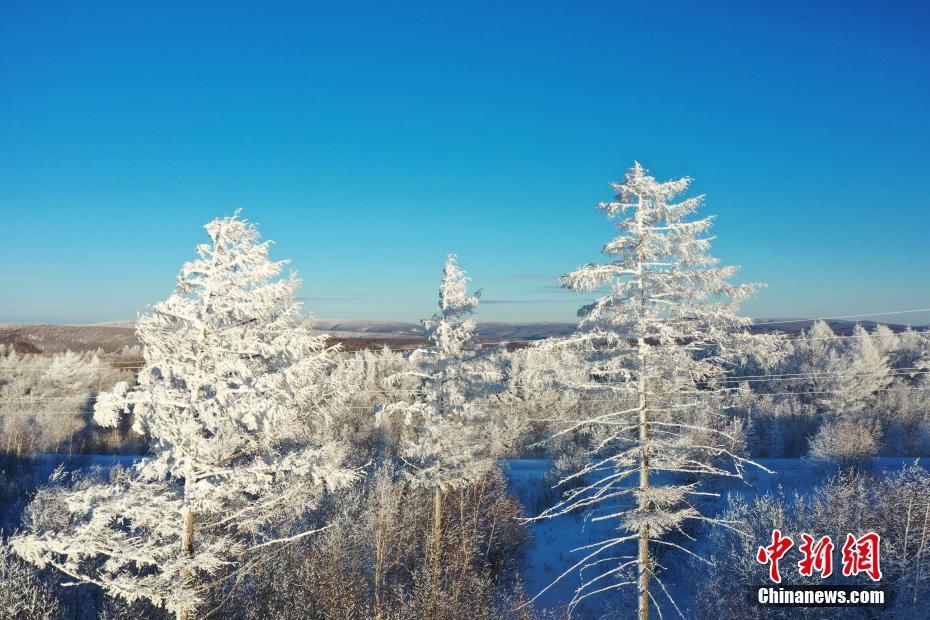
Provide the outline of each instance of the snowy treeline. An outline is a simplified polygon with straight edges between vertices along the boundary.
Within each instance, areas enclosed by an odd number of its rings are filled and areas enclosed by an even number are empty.
[[[816,322],[811,329],[777,339],[778,354],[749,352],[739,366],[726,372],[727,385],[740,389],[730,406],[745,425],[747,446],[753,456],[775,458],[809,456],[818,434],[828,438],[842,420],[866,418],[870,453],[888,456],[930,456],[930,361],[930,333],[911,329],[897,333],[883,325],[870,332],[858,327],[851,335],[836,335],[825,322]],[[115,433],[92,422],[95,395],[121,380],[132,380],[140,367],[141,352],[129,350],[121,354],[92,353],[24,354],[0,348],[0,451],[9,454],[30,454],[38,452],[105,453],[131,453],[139,450],[141,438],[128,432]],[[570,460],[574,438],[562,436],[540,448],[530,448],[562,422],[594,415],[601,404],[545,385],[532,367],[577,363],[574,353],[546,350],[546,343],[528,348],[496,348],[506,390],[481,396],[492,413],[503,409],[516,414],[496,421],[519,427],[490,438],[500,444],[496,453],[512,457],[553,455]],[[356,449],[365,450],[383,439],[382,430],[370,412],[376,405],[401,401],[417,388],[417,381],[400,379],[415,370],[409,355],[386,347],[380,349],[333,353],[337,372],[350,375],[356,388],[346,395],[347,407],[333,414],[333,429]]]
[[[727,380],[740,391],[734,397],[735,411],[745,424],[748,445],[753,455],[764,457],[788,457],[809,456],[831,460],[854,461],[880,454],[887,456],[929,456],[930,450],[930,333],[911,330],[895,333],[885,326],[879,326],[871,333],[857,326],[852,335],[836,335],[825,322],[818,322],[798,336],[782,339],[776,355],[761,356],[750,353],[741,366]]]
[[[108,355],[101,352],[78,353],[68,352],[51,355],[21,354],[0,344],[0,451],[6,454],[31,454],[39,452],[108,452],[121,447],[130,449],[140,447],[127,433],[106,432],[90,423],[90,412],[97,394],[108,389],[119,380],[131,380],[135,374],[133,368],[140,352],[130,348],[116,355]]]
[[[757,286],[731,283],[736,273],[709,255],[711,218],[694,219],[703,197],[684,197],[691,179],[659,182],[637,163],[615,187],[616,199],[599,206],[620,232],[602,247],[606,262],[586,265],[562,277],[563,287],[601,295],[580,310],[577,332],[519,348],[477,346],[474,336],[480,298],[453,254],[448,257],[439,280],[439,311],[423,323],[431,342],[413,351],[367,350],[347,354],[314,333],[297,297],[299,281],[260,239],[257,228],[237,215],[210,222],[196,258],[182,266],[174,294],[138,318],[139,351],[44,356],[0,350],[0,448],[9,456],[48,451],[147,449],[147,456],[133,467],[78,472],[58,471],[22,512],[19,531],[6,533],[0,560],[0,617],[454,618],[533,617],[535,593],[520,586],[520,557],[532,546],[527,523],[577,513],[612,524],[613,535],[579,552],[561,579],[579,583],[565,613],[589,597],[615,596],[627,612],[644,620],[653,612],[714,615],[707,600],[675,598],[686,589],[663,581],[667,563],[704,562],[710,588],[754,582],[751,563],[734,577],[712,567],[755,544],[760,524],[822,517],[806,501],[825,502],[835,493],[874,498],[878,486],[906,485],[906,490],[880,499],[918,519],[926,506],[926,474],[917,468],[894,480],[870,478],[863,464],[873,455],[930,455],[930,335],[919,331],[896,333],[885,327],[838,336],[823,322],[797,335],[753,335],[738,306]],[[839,466],[814,499],[723,500],[719,490],[757,466],[753,459],[805,456]],[[555,465],[537,506],[522,507],[510,493],[498,461],[504,458],[550,458]],[[902,554],[889,574],[914,585],[913,560]],[[857,529],[854,510],[838,510],[830,527]],[[5,465],[0,492],[27,495]]]

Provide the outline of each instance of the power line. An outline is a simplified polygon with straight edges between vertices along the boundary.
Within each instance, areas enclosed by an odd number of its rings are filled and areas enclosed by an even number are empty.
[[[776,378],[790,377],[793,378],[801,378],[831,375],[843,375],[868,374],[883,371],[817,371],[813,372],[770,374],[748,375],[725,376],[721,380],[753,379]],[[888,368],[886,372],[927,371],[927,367],[914,367]]]
[[[71,416],[92,414],[89,410],[66,411],[62,410],[50,410],[29,411],[20,410],[0,412],[0,422],[6,417],[21,416],[33,416],[37,418],[53,415],[64,415]],[[652,397],[667,398],[692,398],[696,400],[703,398],[728,396],[734,393],[733,388],[726,388],[722,391],[688,392],[653,393]],[[847,393],[847,390],[824,390],[812,391],[761,392],[754,395],[761,396],[838,394]],[[929,391],[930,387],[900,387],[896,388],[882,388],[870,390],[870,393],[887,392],[912,392]],[[615,403],[622,399],[616,398],[575,398],[572,404],[595,403]],[[335,409],[350,410],[372,411],[378,404],[372,405],[356,405],[335,407]],[[552,400],[534,399],[523,399],[514,402],[500,404],[513,406],[518,404],[537,403],[552,404]]]
[[[724,376],[717,379],[721,382],[763,382],[781,380],[823,379],[832,377],[865,378],[874,376],[908,377],[930,374],[930,369],[920,366],[913,367],[891,368],[884,371],[830,371],[799,373],[767,374]],[[56,396],[48,397],[23,395],[12,397],[0,397],[0,402],[34,402],[74,400],[95,401],[97,396]],[[410,395],[414,396],[422,394],[422,390],[352,390],[351,395],[399,396]]]
[[[920,308],[920,309],[877,312],[861,314],[855,314],[827,317],[823,317],[803,319],[777,320],[772,320],[761,322],[752,323],[751,326],[783,324],[821,321],[844,319],[851,318],[863,318],[875,316],[881,316],[928,312],[930,312],[930,308]]]
[[[32,403],[67,402],[85,403],[96,402],[99,398],[95,396],[88,396],[39,397],[33,398],[26,396],[21,398],[17,397],[6,397],[0,398],[0,402],[9,402],[20,403],[24,405]],[[366,395],[376,397],[380,396],[396,398],[421,396],[424,392],[418,391],[392,392],[353,391],[352,395]],[[867,378],[873,376],[887,376],[891,378],[904,377],[911,377],[930,374],[930,371],[916,371],[918,372],[871,374],[843,375],[853,378]],[[740,383],[801,380],[809,377],[792,378],[780,379],[740,380]],[[834,375],[810,377],[814,379],[827,378]],[[733,382],[722,378],[721,382],[734,383]],[[548,400],[540,399],[535,402],[549,402]],[[521,402],[531,402],[526,399],[521,399]],[[595,399],[585,399],[591,403]],[[732,389],[731,385],[725,389]],[[602,399],[608,401],[614,399]]]

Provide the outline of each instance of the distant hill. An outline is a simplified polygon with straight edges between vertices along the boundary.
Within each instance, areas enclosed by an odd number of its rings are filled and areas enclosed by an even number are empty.
[[[370,320],[365,319],[345,320],[317,319],[314,323],[317,330],[327,333],[336,338],[347,337],[426,338],[426,333],[422,326],[416,323]],[[575,323],[553,322],[513,323],[497,322],[484,322],[478,324],[477,336],[480,340],[489,341],[522,340],[537,340],[552,336],[570,334],[575,328]]]
[[[40,353],[51,353],[69,350],[82,351],[101,349],[106,352],[116,352],[138,344],[131,320],[91,325],[10,324],[0,324],[0,344],[11,345],[21,352]],[[419,324],[392,321],[319,319],[313,322],[317,331],[328,334],[347,349],[380,348],[387,345],[393,348],[410,348],[426,343],[426,333]],[[486,344],[507,341],[529,341],[570,333],[574,328],[574,324],[552,322],[530,323],[510,323],[491,322],[478,325],[478,339]]]
[[[131,320],[91,325],[6,324],[0,324],[0,344],[11,345],[21,352],[50,353],[68,350],[81,351],[101,349],[106,352],[117,352],[126,347],[138,344]],[[419,324],[403,322],[360,319],[347,320],[319,319],[314,322],[317,330],[328,334],[348,350],[388,346],[392,348],[410,348],[426,343],[426,333]],[[500,322],[485,322],[478,325],[477,338],[484,343],[514,342],[523,343],[572,333],[575,327],[574,323],[554,322],[512,323]],[[757,319],[752,331],[797,333],[810,327],[814,321],[805,319]],[[847,335],[853,332],[856,322],[845,320],[826,321],[837,334]],[[871,332],[879,323],[873,321],[860,321],[858,323]],[[902,325],[885,324],[894,331],[902,331],[907,328]]]
[[[336,338],[347,337],[364,337],[369,338],[392,337],[422,338],[426,336],[425,332],[419,324],[404,322],[361,319],[342,320],[336,319],[314,319],[313,323],[316,330],[329,334]]]
[[[109,326],[91,325],[86,326],[76,325],[22,324],[0,324],[0,344],[11,345],[21,352],[40,353],[62,352],[67,350],[82,351],[101,349],[107,352],[118,352],[126,346],[138,345],[134,328]]]

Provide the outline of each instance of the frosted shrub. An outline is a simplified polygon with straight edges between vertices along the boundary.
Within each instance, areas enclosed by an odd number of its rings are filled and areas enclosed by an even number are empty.
[[[59,602],[56,588],[57,582],[41,575],[35,568],[14,555],[4,542],[0,541],[0,618],[24,620],[55,620],[66,617]]]

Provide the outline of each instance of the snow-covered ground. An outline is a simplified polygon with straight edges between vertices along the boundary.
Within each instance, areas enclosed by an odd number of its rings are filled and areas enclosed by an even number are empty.
[[[89,469],[94,467],[109,468],[118,464],[128,467],[142,459],[143,455],[72,455],[61,453],[50,453],[46,454],[38,454],[32,457],[32,472],[35,480],[43,484],[55,469],[60,466],[69,471]]]
[[[612,525],[608,522],[592,522],[579,513],[534,522],[529,526],[533,536],[532,545],[525,560],[523,574],[524,586],[529,597],[538,596],[534,604],[537,608],[558,608],[570,601],[580,582],[577,573],[569,574],[543,592],[556,578],[584,556],[578,553],[572,553],[572,549],[592,544],[609,536]],[[552,465],[551,460],[507,460],[503,464],[512,491],[520,500],[528,516],[534,516],[558,496],[551,494],[547,497],[545,492],[549,483],[545,478]],[[574,612],[580,617],[589,615],[600,606],[600,599],[592,599]]]

